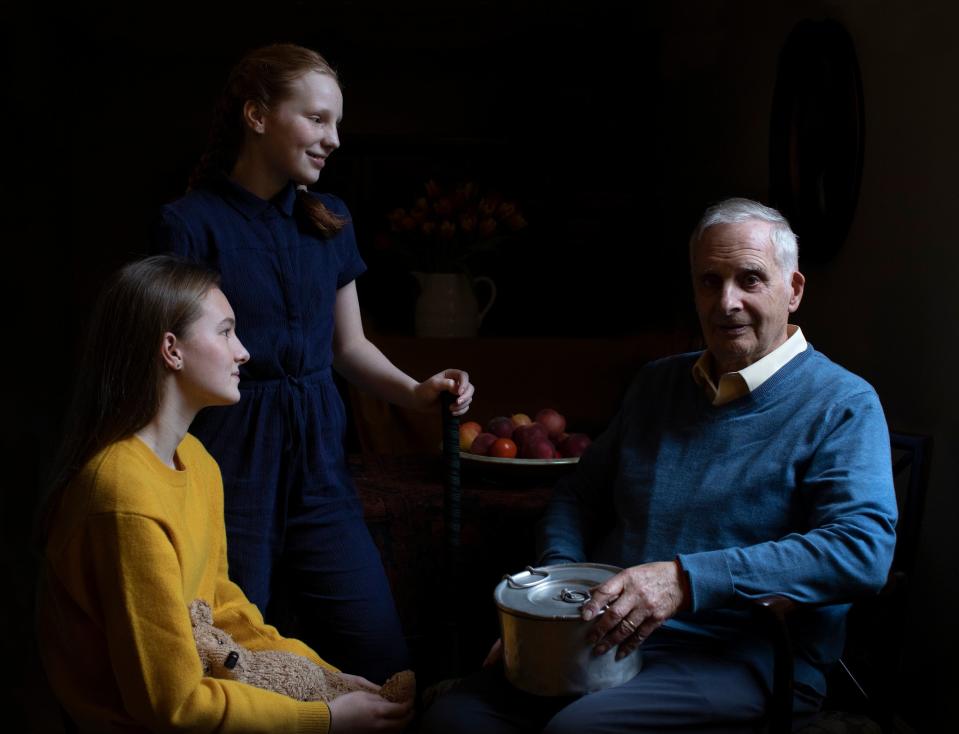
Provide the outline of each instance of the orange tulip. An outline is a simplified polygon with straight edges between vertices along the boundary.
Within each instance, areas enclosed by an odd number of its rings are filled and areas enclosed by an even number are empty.
[[[479,234],[485,238],[491,236],[496,231],[497,225],[496,221],[492,217],[487,217],[480,222],[479,227]]]
[[[454,224],[448,220],[444,220],[439,226],[439,236],[441,239],[448,240],[452,239],[455,234],[456,228]]]

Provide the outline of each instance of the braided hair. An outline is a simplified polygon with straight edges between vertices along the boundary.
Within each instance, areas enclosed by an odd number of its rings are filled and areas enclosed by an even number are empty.
[[[189,189],[196,188],[232,170],[240,153],[245,131],[242,114],[245,103],[252,100],[266,110],[286,97],[291,83],[306,73],[313,71],[330,76],[338,82],[337,74],[324,58],[312,50],[292,44],[273,44],[249,52],[233,68],[216,104],[206,149],[190,176]],[[345,220],[327,209],[319,199],[298,188],[296,196],[296,212],[325,236],[335,234],[344,226]]]

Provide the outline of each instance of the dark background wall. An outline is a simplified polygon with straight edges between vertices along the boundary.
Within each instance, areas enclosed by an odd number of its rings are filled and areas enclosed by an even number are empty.
[[[902,715],[919,731],[948,720],[947,703],[956,686],[957,545],[957,398],[953,385],[955,301],[948,280],[958,264],[950,215],[959,155],[953,140],[959,116],[953,88],[959,53],[948,31],[959,21],[959,10],[945,2],[896,3],[891,0],[767,3],[754,0],[635,2],[298,2],[279,0],[247,13],[234,4],[97,4],[7,8],[3,20],[6,190],[3,246],[8,378],[2,388],[9,483],[3,494],[3,569],[14,580],[5,620],[9,660],[29,655],[30,555],[26,548],[26,524],[69,389],[85,315],[106,272],[144,250],[147,227],[158,205],[178,195],[203,145],[213,97],[237,56],[262,43],[286,39],[319,49],[339,68],[346,98],[341,145],[318,185],[347,199],[370,271],[358,284],[370,326],[386,332],[408,332],[416,287],[402,270],[389,267],[373,245],[389,208],[410,201],[429,176],[480,179],[515,196],[530,223],[522,238],[477,268],[495,279],[501,293],[484,326],[484,334],[505,336],[626,335],[652,329],[694,329],[685,270],[685,238],[706,203],[731,194],[767,199],[769,122],[778,54],[790,30],[800,19],[833,17],[843,22],[856,43],[864,83],[867,135],[863,186],[850,233],[837,256],[822,264],[803,264],[809,286],[797,319],[814,345],[876,385],[893,428],[934,434],[936,446],[917,581],[908,620],[889,634],[906,637]],[[36,699],[21,691],[13,710],[38,706]]]

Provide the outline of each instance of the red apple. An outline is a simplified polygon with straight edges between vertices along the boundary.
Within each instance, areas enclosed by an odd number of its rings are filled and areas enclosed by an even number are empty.
[[[486,431],[495,435],[501,438],[510,438],[512,434],[514,426],[510,418],[503,416],[500,416],[490,419],[486,426]]]
[[[536,413],[535,422],[542,424],[547,430],[549,437],[554,440],[565,431],[566,425],[566,420],[564,416],[552,408],[545,408]]]
[[[519,447],[521,452],[525,446],[539,439],[546,439],[548,436],[545,427],[538,423],[533,423],[519,426],[515,429],[512,437]]]
[[[482,432],[482,427],[477,421],[467,421],[459,425],[459,443],[461,451],[469,451],[475,438]]]
[[[525,435],[528,429],[528,424],[523,425],[519,425],[514,428],[511,438],[517,445],[520,451],[521,451],[525,441]]]
[[[554,458],[555,450],[555,446],[547,439],[543,438],[527,443],[522,454],[523,458],[536,459],[550,459]]]
[[[561,445],[560,449],[564,456],[571,457],[579,457],[584,453],[592,441],[586,434],[578,433],[571,433]]]
[[[500,438],[494,434],[486,432],[484,432],[477,435],[472,444],[469,450],[470,453],[481,455],[487,455],[490,447]]]

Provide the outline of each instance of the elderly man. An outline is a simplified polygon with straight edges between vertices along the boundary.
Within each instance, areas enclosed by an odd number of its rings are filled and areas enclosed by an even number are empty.
[[[799,307],[804,287],[795,235],[779,212],[752,201],[732,198],[707,210],[689,242],[696,305],[707,350],[656,361],[641,369],[613,423],[582,458],[575,474],[558,485],[541,526],[541,564],[593,561],[625,568],[597,589],[581,614],[589,620],[608,604],[592,630],[596,654],[629,655],[642,645],[643,670],[628,683],[575,699],[536,698],[513,690],[496,670],[486,670],[438,700],[427,714],[426,731],[491,732],[752,732],[761,726],[771,678],[771,650],[750,619],[749,600],[775,593],[815,605],[796,618],[795,710],[808,714],[818,709],[825,690],[824,672],[837,658],[842,647],[846,598],[880,589],[894,553],[896,506],[891,476],[888,431],[878,397],[868,384],[818,353],[787,318]]]

